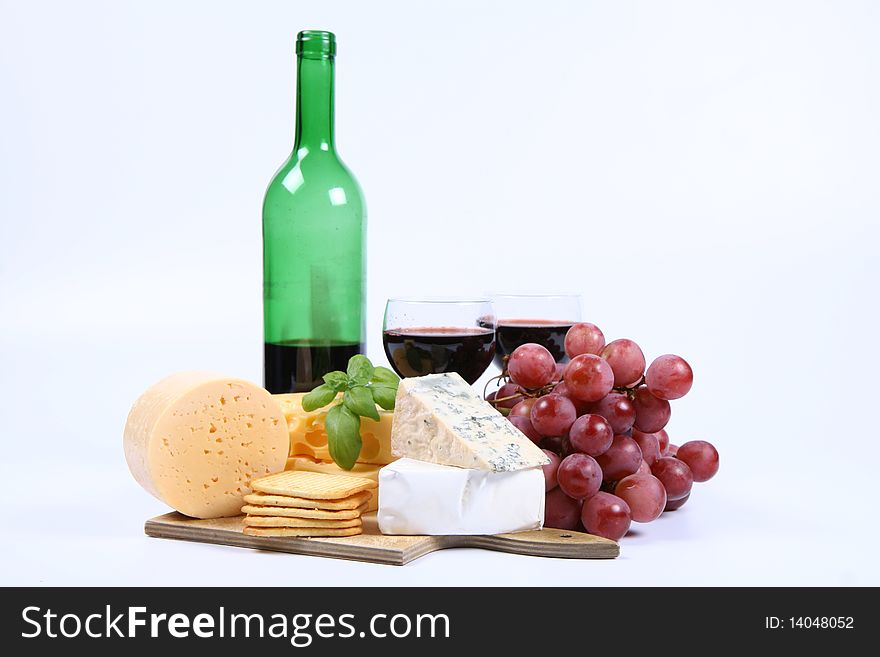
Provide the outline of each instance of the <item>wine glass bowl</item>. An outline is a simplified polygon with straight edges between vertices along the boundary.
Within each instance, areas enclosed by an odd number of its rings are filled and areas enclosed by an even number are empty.
[[[503,295],[493,295],[492,301],[496,316],[496,364],[503,369],[505,360],[518,346],[527,343],[537,343],[548,349],[558,363],[569,362],[564,347],[565,336],[570,327],[581,320],[581,310],[580,297],[576,295]]]
[[[490,299],[456,300],[440,300],[392,298],[387,301],[383,326],[383,345],[390,365],[402,377],[422,376],[433,373],[457,372],[471,385],[486,371],[495,354],[495,319]]]

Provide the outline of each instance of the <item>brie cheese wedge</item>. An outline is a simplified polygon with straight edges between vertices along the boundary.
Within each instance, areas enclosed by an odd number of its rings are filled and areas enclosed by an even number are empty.
[[[508,472],[497,472],[440,465],[407,458],[402,458],[382,468],[379,473],[378,526],[383,535],[474,535],[506,533],[541,529],[544,517],[545,485],[542,469],[537,467]]]

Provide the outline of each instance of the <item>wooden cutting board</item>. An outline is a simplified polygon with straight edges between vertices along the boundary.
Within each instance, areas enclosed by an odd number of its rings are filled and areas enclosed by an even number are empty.
[[[147,520],[144,531],[149,536],[315,556],[345,559],[393,565],[403,565],[422,556],[438,550],[459,547],[472,547],[533,556],[580,559],[600,559],[617,558],[620,549],[616,542],[589,534],[555,529],[547,529],[508,534],[485,536],[385,536],[378,532],[375,513],[366,514],[363,519],[363,535],[342,538],[259,537],[243,535],[242,530],[243,516],[228,518],[202,520],[189,518],[178,513],[173,512]]]

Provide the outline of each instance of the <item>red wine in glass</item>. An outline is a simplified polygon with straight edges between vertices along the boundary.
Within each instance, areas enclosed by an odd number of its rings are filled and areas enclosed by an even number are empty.
[[[527,343],[537,343],[548,349],[557,362],[563,363],[569,360],[565,353],[564,346],[565,335],[574,323],[555,320],[531,319],[498,319],[496,329],[496,349],[495,362],[498,367],[503,367],[503,359],[521,345]]]
[[[495,353],[495,331],[488,327],[408,327],[404,328],[388,328],[383,331],[383,342],[386,355],[393,369],[402,377],[422,376],[433,373],[457,372],[468,384],[473,384],[487,369]]]

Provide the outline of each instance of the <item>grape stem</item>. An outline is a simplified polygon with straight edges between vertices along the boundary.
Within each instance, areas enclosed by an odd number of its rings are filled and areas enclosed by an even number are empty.
[[[499,381],[498,389],[506,383],[508,379],[505,368],[500,374],[496,376],[489,379],[484,386],[483,394],[484,400],[487,396],[488,386],[494,381]],[[504,398],[501,400],[485,400],[494,406],[496,405],[496,401],[505,401],[510,399],[508,398]]]
[[[504,397],[486,400],[504,415],[508,414],[511,409],[503,408],[498,409],[498,404],[516,399],[527,397],[536,398],[550,393],[562,381],[554,381],[546,385],[535,389],[529,389],[517,384],[515,393]],[[489,385],[494,381],[499,381],[498,389],[510,381],[508,376],[506,366],[502,373],[488,380],[484,386],[483,397],[486,398]]]
[[[546,385],[535,389],[529,389],[518,385],[514,394],[499,398],[492,399],[487,401],[503,414],[507,415],[510,409],[504,408],[498,408],[498,404],[516,399],[526,397],[534,398],[543,396],[552,392],[561,381],[554,381]],[[645,384],[646,380],[644,373],[638,382],[629,386],[620,386],[612,388],[613,392],[625,394],[631,401],[634,397],[634,392]],[[500,374],[488,380],[484,386],[483,395],[485,400],[489,386],[494,380],[499,382],[498,389],[510,381],[505,362],[505,367]]]
[[[629,386],[621,386],[612,388],[613,391],[619,393],[626,394],[628,398],[633,399],[634,393],[641,386],[645,385],[646,379],[645,375],[643,374],[638,382]]]

